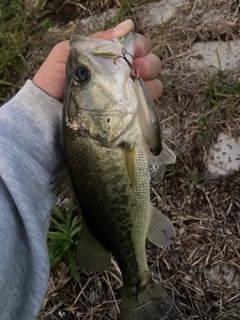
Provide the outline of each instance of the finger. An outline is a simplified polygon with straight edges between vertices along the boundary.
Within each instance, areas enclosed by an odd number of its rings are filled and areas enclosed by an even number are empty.
[[[113,29],[110,29],[105,31],[94,33],[91,37],[103,39],[108,40],[113,40],[114,38],[118,39],[125,36],[130,32],[134,30],[134,24],[132,20],[130,19],[124,21],[118,25]]]
[[[153,79],[155,80],[146,81],[144,82],[147,89],[153,100],[157,100],[162,94],[163,90],[163,86],[161,81],[157,79]]]
[[[150,51],[151,44],[149,40],[147,38],[140,34],[136,34],[135,37],[135,51],[134,56],[135,58],[142,57],[146,56]]]
[[[66,73],[66,61],[70,50],[70,46],[69,41],[62,41],[55,46],[50,53],[42,65],[33,77],[33,81],[37,86],[56,99],[62,101],[65,89]]]
[[[151,53],[150,52],[147,56],[134,59],[133,62],[134,68],[135,66],[138,70],[139,68],[139,76],[145,80],[151,80],[157,77],[161,71],[161,65],[162,67],[161,61],[157,56]]]
[[[60,42],[56,45],[55,46],[50,53],[47,59],[50,58],[52,60],[56,60],[60,62],[66,62],[68,55],[70,51],[70,44],[68,40],[66,40],[61,42]]]

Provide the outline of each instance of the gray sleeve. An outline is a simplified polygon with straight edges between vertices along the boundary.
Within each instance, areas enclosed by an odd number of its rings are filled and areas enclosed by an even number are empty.
[[[33,320],[37,316],[47,290],[49,275],[49,261],[46,241],[51,209],[57,199],[51,192],[49,183],[53,180],[53,175],[63,167],[63,156],[61,122],[62,104],[38,88],[32,81],[28,80],[22,89],[6,104],[0,110],[0,248],[0,318],[6,320]]]

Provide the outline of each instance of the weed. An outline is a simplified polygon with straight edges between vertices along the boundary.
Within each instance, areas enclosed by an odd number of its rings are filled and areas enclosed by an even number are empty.
[[[48,245],[51,265],[55,264],[67,254],[68,255],[69,263],[71,270],[76,281],[80,281],[80,277],[77,268],[75,258],[75,254],[77,242],[81,228],[81,221],[79,216],[74,216],[73,213],[72,203],[69,201],[69,206],[67,210],[65,215],[55,206],[53,209],[53,213],[51,217],[51,221],[50,230],[48,234]]]
[[[211,120],[211,118],[206,117],[202,117],[198,122],[196,130],[197,134],[196,139],[196,143],[198,144],[200,143],[201,145],[208,146],[211,142],[214,136],[215,132],[213,124]]]
[[[216,69],[211,69],[206,72],[207,83],[202,88],[207,100],[209,100],[213,106],[212,114],[216,116],[219,111],[225,111],[222,113],[222,117],[231,120],[235,110],[235,107],[239,104],[240,100],[240,83],[237,76],[239,74],[235,71],[227,70],[223,71],[220,69],[214,70]]]
[[[53,23],[51,19],[49,18],[45,18],[44,20],[40,22],[40,26],[42,30],[46,32],[49,28],[53,26]]]
[[[182,183],[180,187],[181,188],[185,187],[186,186],[195,186],[199,184],[204,180],[203,176],[202,176],[195,170],[188,170],[184,176],[183,175]]]
[[[112,19],[108,19],[105,23],[104,29],[106,30],[110,28],[114,27],[119,23],[126,19],[131,9],[131,6],[132,0],[128,1],[129,0],[121,0],[118,2],[120,6],[120,10],[118,14],[113,18]]]
[[[160,74],[162,75],[159,75],[158,79],[162,82],[164,90],[163,91],[163,95],[166,96],[171,93],[175,93],[176,91],[175,87],[177,83],[177,82],[170,77],[170,76],[164,74]]]
[[[224,70],[213,68],[209,68],[205,74],[206,82],[201,85],[201,90],[205,97],[205,98],[209,105],[209,109],[208,112],[201,116],[198,120],[196,131],[197,133],[196,142],[204,145],[208,145],[211,143],[212,139],[216,133],[216,127],[218,123],[223,125],[231,121],[235,118],[239,118],[240,93],[240,89],[239,72],[230,70]]]
[[[47,0],[41,0],[37,2],[37,6],[36,7],[31,10],[33,10],[35,15],[38,15],[40,11],[42,11],[47,3],[49,1]]]
[[[166,49],[164,48],[160,48],[156,49],[153,53],[156,55],[162,60],[164,59],[164,55],[166,51]]]

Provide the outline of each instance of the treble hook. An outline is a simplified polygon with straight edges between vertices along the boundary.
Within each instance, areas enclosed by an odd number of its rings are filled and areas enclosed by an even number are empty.
[[[125,60],[130,68],[131,68],[132,74],[134,76],[137,78],[139,78],[139,69],[133,66],[131,62],[127,59],[126,55],[128,55],[133,59],[135,58],[128,52],[127,51],[124,47],[122,50],[122,52],[123,56],[117,56],[114,60],[114,64],[116,64],[116,60],[119,58],[121,58]]]

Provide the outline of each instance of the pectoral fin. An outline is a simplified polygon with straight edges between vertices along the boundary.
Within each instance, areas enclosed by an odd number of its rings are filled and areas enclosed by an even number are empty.
[[[163,179],[165,172],[165,164],[163,159],[160,154],[160,156],[155,156],[151,153],[149,151],[148,161],[149,159],[149,164],[148,168],[150,176],[150,180],[153,184],[157,184],[158,183]]]
[[[174,153],[167,147],[167,145],[163,143],[163,149],[160,155],[158,156],[154,156],[150,151],[148,154],[149,168],[150,180],[153,184],[157,184],[158,183],[162,180],[165,173],[165,165],[168,164],[175,163],[176,159],[176,157]]]
[[[155,170],[153,170],[150,166],[150,180],[153,184],[157,184],[160,183],[164,176],[165,172],[165,164],[164,164],[160,166]]]
[[[163,149],[160,155],[161,155],[162,158],[165,164],[172,164],[176,162],[176,156],[173,151],[172,152],[164,142],[163,144]]]
[[[57,196],[63,196],[63,198],[70,198],[74,197],[74,192],[70,176],[66,167],[63,170],[56,174],[55,178],[51,183],[53,186],[52,192],[55,192]]]
[[[77,263],[80,268],[89,271],[101,271],[109,267],[111,260],[111,253],[106,250],[97,240],[92,234],[88,228],[84,220],[83,223],[77,248]]]
[[[174,242],[176,236],[174,227],[173,226],[170,220],[164,215],[156,208],[152,205],[150,207],[150,216],[151,214],[149,226],[147,234],[147,238],[153,243],[158,246],[164,247],[168,246]]]
[[[124,143],[125,149],[126,161],[127,169],[129,177],[130,180],[133,187],[136,188],[137,184],[136,173],[135,153],[135,146],[130,146],[126,143]]]

